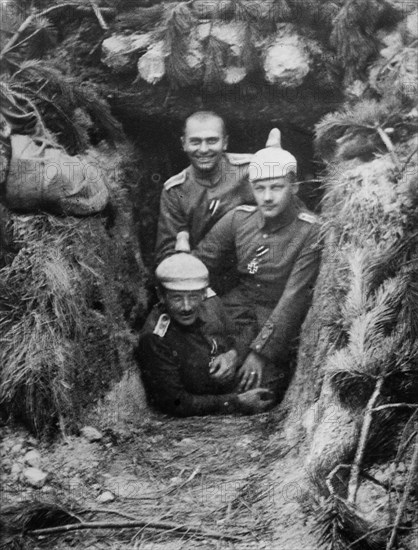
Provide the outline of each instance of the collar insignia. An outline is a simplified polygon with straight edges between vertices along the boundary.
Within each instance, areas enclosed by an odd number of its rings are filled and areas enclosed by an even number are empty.
[[[160,316],[153,331],[153,334],[155,334],[160,337],[164,337],[168,329],[171,320],[168,314],[165,313],[161,315]]]

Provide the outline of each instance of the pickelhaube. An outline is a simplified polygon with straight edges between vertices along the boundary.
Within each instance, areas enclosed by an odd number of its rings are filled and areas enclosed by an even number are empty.
[[[163,260],[158,266],[155,273],[158,281],[163,287],[170,290],[183,291],[192,291],[205,289],[209,283],[209,274],[207,269],[201,260],[188,253],[182,252],[178,252]]]
[[[279,128],[273,128],[270,132],[265,148],[258,151],[254,154],[249,166],[249,177],[250,181],[254,181],[274,178],[283,177],[292,172],[296,174],[297,168],[297,162],[295,157],[290,153],[281,147],[281,134]]]

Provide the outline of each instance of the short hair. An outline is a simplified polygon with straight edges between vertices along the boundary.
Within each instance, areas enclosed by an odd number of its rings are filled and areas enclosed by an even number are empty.
[[[221,122],[223,134],[224,136],[227,135],[226,127],[224,119],[220,115],[213,111],[196,111],[185,119],[183,127],[182,135],[184,136],[186,132],[187,123],[191,120],[196,120],[200,122],[204,122],[205,121],[213,118],[217,119]]]

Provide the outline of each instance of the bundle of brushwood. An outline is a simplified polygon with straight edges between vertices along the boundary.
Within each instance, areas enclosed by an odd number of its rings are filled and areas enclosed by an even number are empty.
[[[417,141],[418,115],[416,99],[404,77],[412,71],[410,56],[415,38],[408,32],[400,31],[397,44],[389,58],[382,56],[369,70],[369,80],[358,84],[362,91],[357,96],[347,93],[347,102],[340,111],[326,115],[316,127],[317,150],[328,162],[323,203],[325,253],[312,308],[304,325],[297,372],[285,402],[291,410],[287,425],[288,435],[306,433],[307,475],[311,498],[311,510],[317,518],[316,531],[321,547],[332,549],[393,549],[400,539],[404,548],[413,548],[417,518],[415,503],[418,459],[418,171]],[[305,403],[303,420],[293,404]]]
[[[133,225],[128,197],[123,187],[123,163],[130,153],[126,148],[117,153],[110,146],[103,146],[101,150],[92,151],[99,166],[106,171],[111,198],[105,212],[87,218],[57,217],[46,213],[19,215],[2,208],[2,213],[7,216],[7,223],[2,223],[5,246],[2,251],[0,268],[0,353],[1,375],[0,398],[3,411],[24,421],[38,435],[60,427],[64,431],[78,428],[84,408],[103,396],[112,381],[119,380],[133,363],[132,356],[133,341],[132,328],[142,319],[146,306],[145,274]]]

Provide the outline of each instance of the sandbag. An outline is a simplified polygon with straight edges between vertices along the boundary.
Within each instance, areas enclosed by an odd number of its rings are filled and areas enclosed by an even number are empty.
[[[94,214],[103,210],[109,201],[109,193],[104,172],[95,160],[87,156],[70,156],[63,150],[53,146],[49,142],[25,135],[16,134],[11,136],[12,152],[8,176],[6,182],[5,203],[8,208],[25,212],[36,212],[41,210],[66,215],[85,216]]]

